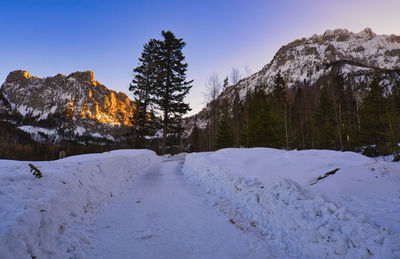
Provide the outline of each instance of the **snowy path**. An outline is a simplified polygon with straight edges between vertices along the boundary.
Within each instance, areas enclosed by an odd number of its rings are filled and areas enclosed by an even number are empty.
[[[251,233],[244,233],[231,224],[228,218],[207,204],[201,193],[181,173],[182,161],[170,161],[159,162],[150,168],[146,173],[139,177],[132,184],[124,195],[116,199],[95,218],[93,226],[94,232],[94,249],[92,253],[92,258],[267,258],[272,256],[267,244]]]

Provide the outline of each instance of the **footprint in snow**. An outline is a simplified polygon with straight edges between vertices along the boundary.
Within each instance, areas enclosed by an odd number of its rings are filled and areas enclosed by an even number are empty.
[[[138,239],[149,239],[155,236],[152,231],[148,230],[146,231],[144,231],[138,235]]]

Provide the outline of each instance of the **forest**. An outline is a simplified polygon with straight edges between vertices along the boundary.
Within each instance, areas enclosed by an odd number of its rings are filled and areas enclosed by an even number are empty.
[[[247,90],[245,99],[241,100],[237,91],[233,90],[234,98],[216,98],[209,103],[207,113],[208,122],[206,127],[202,129],[196,124],[196,119],[188,141],[189,150],[195,152],[216,150],[221,148],[236,147],[269,147],[285,149],[325,149],[361,152],[366,155],[371,156],[394,154],[399,160],[400,124],[400,80],[390,87],[383,73],[376,73],[367,77],[355,84],[350,82],[354,80],[337,69],[320,82],[312,85],[301,85],[297,87],[288,88],[280,72],[275,76],[273,85],[269,86],[260,82],[252,89]]]

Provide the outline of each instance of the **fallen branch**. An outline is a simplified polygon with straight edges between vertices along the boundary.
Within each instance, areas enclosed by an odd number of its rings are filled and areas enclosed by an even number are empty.
[[[32,164],[29,164],[30,168],[30,172],[32,173],[33,171],[33,175],[37,177],[37,178],[41,178],[43,176],[40,170]]]
[[[330,175],[336,174],[335,173],[339,170],[341,169],[339,168],[337,168],[333,170],[326,173],[322,176],[318,176],[318,177],[315,182],[314,182],[309,185],[313,185],[317,183],[321,180],[324,179]]]

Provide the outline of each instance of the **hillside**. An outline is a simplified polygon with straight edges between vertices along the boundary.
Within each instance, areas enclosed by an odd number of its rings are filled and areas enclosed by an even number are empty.
[[[364,101],[371,91],[371,85],[375,80],[383,99],[382,105],[392,105],[396,111],[389,111],[392,117],[397,117],[398,103],[397,96],[400,83],[400,36],[394,35],[377,35],[368,28],[358,33],[354,33],[344,29],[328,30],[323,34],[297,40],[281,47],[272,60],[258,72],[241,80],[237,84],[226,87],[220,94],[217,99],[207,105],[202,111],[186,119],[186,132],[189,137],[194,127],[199,128],[202,142],[206,141],[210,143],[199,150],[214,150],[217,125],[212,125],[215,116],[219,118],[223,109],[229,109],[230,122],[235,148],[241,145],[248,146],[248,141],[243,141],[243,135],[249,134],[246,130],[252,115],[248,113],[249,107],[255,104],[249,102],[249,95],[262,88],[265,93],[264,100],[271,105],[263,109],[271,111],[272,116],[276,116],[272,120],[278,124],[285,119],[286,129],[272,126],[274,130],[268,134],[278,134],[285,130],[287,141],[282,140],[275,147],[310,148],[327,148],[342,149],[346,146],[352,149],[356,146],[362,144],[357,138],[362,130]],[[321,129],[322,121],[315,121],[326,111],[321,110],[324,101],[326,106],[330,106],[331,110],[325,113],[336,117],[327,119],[330,128],[341,131],[325,137],[335,142],[332,138],[338,138],[337,144],[317,146],[314,140],[321,137],[316,135]],[[281,75],[284,98],[274,96],[277,75]],[[394,128],[390,134],[396,134]],[[340,126],[344,122],[349,125]],[[278,110],[284,110],[283,114]],[[391,122],[387,122],[389,128]],[[325,94],[326,98],[321,97]]]

